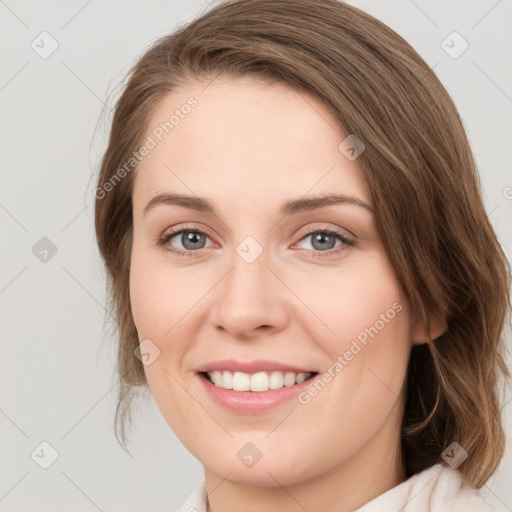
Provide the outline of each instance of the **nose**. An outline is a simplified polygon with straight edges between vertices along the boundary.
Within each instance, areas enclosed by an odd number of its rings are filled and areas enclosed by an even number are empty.
[[[268,266],[269,262],[265,250],[252,262],[247,261],[234,250],[231,260],[231,268],[215,288],[211,311],[211,320],[216,329],[223,330],[229,333],[233,338],[246,340],[263,336],[267,337],[285,328],[288,321],[288,315],[286,303],[289,292],[276,275],[275,271]]]

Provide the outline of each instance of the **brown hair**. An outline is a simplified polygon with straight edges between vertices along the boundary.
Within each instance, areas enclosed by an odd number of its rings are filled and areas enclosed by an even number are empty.
[[[422,322],[428,334],[430,314],[446,318],[448,329],[442,336],[412,349],[407,376],[407,390],[402,429],[402,457],[407,477],[442,460],[441,453],[454,441],[470,454],[459,468],[466,482],[479,489],[495,471],[503,455],[505,439],[499,402],[500,376],[511,377],[503,357],[504,344],[502,336],[510,308],[510,267],[486,214],[481,197],[481,185],[467,137],[454,103],[432,70],[405,40],[378,20],[356,8],[334,0],[247,0],[222,2],[192,22],[156,42],[131,69],[123,92],[116,104],[108,146],[101,163],[96,192],[95,223],[98,245],[107,270],[110,304],[114,310],[119,332],[117,376],[120,384],[115,420],[116,437],[120,421],[122,445],[125,449],[127,420],[131,423],[131,404],[138,387],[147,387],[142,363],[133,353],[139,342],[131,311],[129,295],[129,273],[132,238],[132,189],[135,172],[125,172],[120,179],[119,169],[141,145],[150,116],[160,101],[177,87],[195,79],[212,80],[219,74],[256,76],[314,94],[328,106],[347,134],[355,134],[366,146],[359,159],[372,196],[379,231],[389,257],[411,303],[414,319]]]

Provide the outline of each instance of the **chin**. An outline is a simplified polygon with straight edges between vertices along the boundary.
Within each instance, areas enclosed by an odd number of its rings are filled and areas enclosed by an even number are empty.
[[[305,461],[301,461],[300,465],[294,463],[283,455],[283,453],[274,451],[271,455],[263,456],[251,467],[247,467],[235,457],[235,459],[226,457],[222,459],[216,457],[211,461],[200,459],[205,469],[215,474],[220,478],[224,478],[230,482],[237,485],[251,485],[261,487],[272,487],[292,485],[299,483],[304,480],[314,476],[311,467],[302,467]]]

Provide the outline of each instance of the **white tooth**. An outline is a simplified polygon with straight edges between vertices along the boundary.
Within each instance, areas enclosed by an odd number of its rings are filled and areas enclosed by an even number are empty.
[[[284,381],[283,379],[284,385],[285,386],[293,386],[295,383],[295,373],[291,372],[287,372],[284,376]]]
[[[233,375],[232,373],[228,371],[224,371],[222,377],[222,387],[226,389],[233,389]]]
[[[299,384],[305,381],[306,379],[310,374],[308,373],[298,373],[296,376],[296,383]]]
[[[252,375],[250,381],[250,390],[260,392],[268,391],[269,387],[269,380],[268,376],[266,372],[259,372]]]
[[[208,376],[217,387],[221,387],[228,390],[232,389],[236,391],[249,391],[264,392],[270,389],[279,389],[285,386],[289,387],[296,384],[300,384],[313,375],[308,372],[297,373],[276,371],[270,372],[258,372],[254,374],[250,374],[242,372],[217,371],[207,372]]]
[[[283,387],[284,386],[283,379],[283,373],[279,371],[275,371],[271,373],[269,381],[269,388],[272,389],[278,389]]]
[[[234,372],[233,377],[233,390],[238,391],[250,391],[250,375],[246,373],[242,372]]]
[[[214,371],[210,373],[210,376],[213,382],[216,386],[222,386],[222,373],[219,371]]]

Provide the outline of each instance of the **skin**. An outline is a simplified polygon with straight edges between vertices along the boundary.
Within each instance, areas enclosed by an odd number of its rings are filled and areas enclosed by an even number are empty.
[[[160,356],[144,368],[152,395],[166,421],[185,446],[203,464],[211,512],[296,511],[300,505],[307,510],[350,512],[405,480],[400,460],[400,429],[407,364],[412,346],[425,341],[421,326],[411,326],[410,307],[380,239],[373,213],[353,204],[338,204],[282,217],[277,210],[286,200],[336,193],[351,195],[371,205],[371,197],[358,160],[350,161],[337,148],[346,136],[325,104],[314,97],[281,84],[271,84],[249,77],[220,77],[211,84],[197,82],[174,91],[159,104],[149,121],[147,135],[193,95],[199,103],[144,159],[137,169],[133,193],[134,233],[130,274],[130,295],[134,320],[141,341],[148,338],[160,349]],[[248,415],[232,412],[211,401],[194,370],[210,361],[228,358],[241,360],[270,359],[324,372],[349,348],[352,340],[396,303],[403,307],[306,406],[293,399],[266,413]],[[173,204],[155,206],[144,215],[144,206],[163,191],[205,197],[215,205],[215,214],[200,212]],[[198,229],[206,234],[194,250],[185,248],[181,234],[159,247],[156,241],[172,227]],[[337,229],[357,243],[350,247],[337,239],[331,245],[315,246],[308,228]],[[251,235],[264,251],[252,264],[240,257],[235,248]],[[238,459],[237,453],[248,441],[257,446],[263,457],[249,469]],[[167,250],[169,246],[192,255],[179,258]],[[433,338],[442,333],[443,325],[434,323]]]

